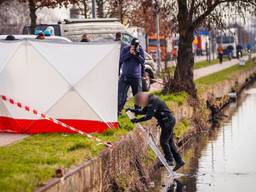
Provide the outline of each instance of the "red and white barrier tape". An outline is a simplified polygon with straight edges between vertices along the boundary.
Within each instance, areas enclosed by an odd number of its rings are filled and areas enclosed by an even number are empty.
[[[24,110],[33,114],[36,116],[40,117],[42,119],[48,120],[56,124],[68,129],[85,136],[90,139],[95,141],[108,147],[112,147],[112,144],[109,142],[104,141],[98,138],[73,127],[62,122],[43,113],[39,112],[39,111],[21,103],[16,101],[13,99],[3,95],[1,97],[2,100],[11,104],[19,108],[24,109]]]

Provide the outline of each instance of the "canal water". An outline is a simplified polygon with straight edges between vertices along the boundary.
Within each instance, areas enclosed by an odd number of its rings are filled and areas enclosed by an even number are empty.
[[[168,183],[168,179],[164,179],[161,184],[161,191],[176,192],[252,192],[256,191],[256,91],[255,87],[246,91],[245,95],[240,98],[236,105],[231,106],[228,110],[232,110],[232,116],[224,122],[222,126],[214,130],[207,136],[202,137],[194,142],[190,148],[186,153],[184,157],[187,163],[187,165],[179,172],[183,174],[176,180],[176,183],[167,189]]]

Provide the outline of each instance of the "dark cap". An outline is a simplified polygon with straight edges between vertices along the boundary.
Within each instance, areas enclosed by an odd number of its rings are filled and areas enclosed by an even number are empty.
[[[131,42],[131,45],[138,45],[139,44],[139,40],[137,38],[133,38]]]

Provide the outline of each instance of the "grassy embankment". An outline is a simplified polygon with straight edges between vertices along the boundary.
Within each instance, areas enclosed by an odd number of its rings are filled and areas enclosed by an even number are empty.
[[[4,147],[0,147],[0,192],[25,191],[32,191],[37,186],[43,184],[53,177],[57,168],[68,168],[98,155],[105,147],[101,145],[96,145],[96,143],[82,136],[78,135],[52,134],[46,134],[42,135],[35,135],[25,139],[18,143]],[[247,62],[246,66],[242,67],[238,66],[234,66],[223,71],[202,78],[196,81],[197,89],[205,89],[207,86],[218,83],[254,66],[252,63]],[[107,141],[117,141],[121,136],[126,134],[134,128],[126,116],[122,116],[119,120],[120,128],[118,129],[109,130],[102,134],[94,134],[97,136]],[[169,106],[176,105],[182,105],[187,101],[187,96],[184,92],[179,94],[161,95],[160,91],[154,94],[156,94],[166,101]],[[180,136],[188,130],[189,126],[189,120],[185,120],[177,123],[175,131],[176,136]]]
[[[211,60],[210,62],[206,60],[197,62],[194,64],[194,69],[198,69],[206,67],[217,64],[219,63],[219,59],[213,59],[215,60]],[[224,62],[229,60],[227,59],[229,58],[224,58],[223,60]]]
[[[46,183],[49,179],[53,177],[57,168],[68,168],[74,165],[97,156],[105,147],[94,142],[80,135],[54,134],[42,134],[38,135],[34,135],[18,143],[4,147],[0,147],[0,192],[25,191],[32,191],[37,186]],[[102,134],[93,134],[96,136],[106,141],[116,142],[121,136],[125,135],[135,127],[124,114],[123,116],[119,118],[120,128],[118,129],[111,129]],[[163,96],[163,99],[169,103],[179,103],[179,105],[186,101],[186,94]],[[131,106],[131,101],[127,104]],[[160,96],[160,93],[156,93]]]
[[[249,69],[256,65],[255,61],[249,62],[248,60],[245,65],[246,66],[242,66],[236,65],[226,69],[219,72],[214,73],[205,77],[203,77],[195,81],[196,85],[197,88],[199,93],[207,89],[207,87],[223,82],[225,80],[231,79],[233,76]]]

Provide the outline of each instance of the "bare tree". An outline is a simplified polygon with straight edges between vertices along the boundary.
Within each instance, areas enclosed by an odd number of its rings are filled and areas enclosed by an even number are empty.
[[[83,4],[82,5],[82,9],[81,10],[82,12],[84,17],[87,18],[88,18],[88,13],[89,9],[88,0],[79,0],[79,3]]]
[[[96,0],[97,8],[97,15],[99,18],[103,18],[105,16],[104,12],[104,8],[105,0]]]
[[[193,81],[193,72],[194,58],[193,54],[192,43],[194,36],[193,34],[196,29],[204,25],[210,25],[216,27],[220,26],[225,21],[222,19],[226,18],[235,12],[241,14],[248,13],[253,14],[256,6],[256,0],[167,0],[162,2],[162,6],[170,20],[177,24],[178,33],[180,34],[177,66],[175,72],[174,79],[169,83],[167,88],[173,91],[186,91],[192,96],[196,97],[196,92],[195,85]]]
[[[63,7],[61,6],[66,6],[71,3],[73,4],[78,3],[78,0],[20,0],[20,2],[23,2],[28,3],[29,7],[31,23],[31,27],[32,31],[33,32],[36,26],[37,17],[36,12],[39,9],[45,7],[50,8],[54,8],[58,6]]]
[[[132,0],[106,0],[106,2],[109,6],[108,7],[108,11],[107,15],[110,17],[117,17],[120,21],[122,23],[131,21],[130,20],[132,16],[133,18],[132,12],[138,3],[140,1]]]
[[[132,12],[132,16],[130,20],[131,24],[135,26],[139,26],[144,28],[147,34],[155,34],[156,32],[156,0],[141,0],[140,2],[135,8]],[[171,31],[171,21],[167,19],[167,18],[163,9],[161,12],[160,19],[161,35],[165,36],[169,36],[169,35]]]

